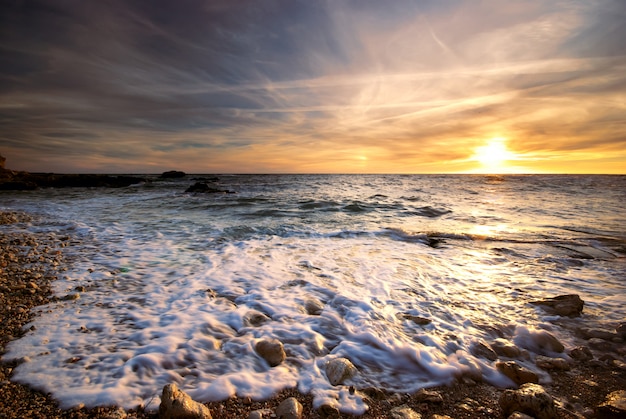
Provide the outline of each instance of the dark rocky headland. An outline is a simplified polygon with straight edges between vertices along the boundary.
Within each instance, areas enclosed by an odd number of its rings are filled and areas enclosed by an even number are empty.
[[[40,188],[92,187],[112,187],[110,188],[124,187],[143,182],[145,182],[144,178],[134,176],[130,176],[97,174],[67,174],[45,173],[34,173],[22,171],[16,171],[5,168],[5,163],[6,159],[0,155],[0,190],[34,190]]]

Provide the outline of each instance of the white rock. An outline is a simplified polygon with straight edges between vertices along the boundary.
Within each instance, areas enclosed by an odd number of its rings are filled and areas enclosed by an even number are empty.
[[[303,407],[296,398],[292,397],[281,402],[276,411],[276,416],[280,419],[301,419],[303,412]]]
[[[326,374],[328,378],[330,383],[334,386],[338,385],[355,375],[357,371],[356,367],[346,358],[337,358],[330,361],[326,364]]]

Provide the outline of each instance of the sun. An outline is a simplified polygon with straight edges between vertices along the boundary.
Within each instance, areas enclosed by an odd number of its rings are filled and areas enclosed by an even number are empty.
[[[515,154],[508,150],[506,146],[506,138],[497,137],[491,139],[484,145],[476,148],[472,157],[472,160],[479,162],[482,168],[487,171],[498,171],[506,168],[507,161],[515,159]]]

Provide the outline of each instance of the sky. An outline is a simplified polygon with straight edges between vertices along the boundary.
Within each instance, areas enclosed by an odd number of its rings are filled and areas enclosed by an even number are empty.
[[[0,5],[0,152],[6,159],[7,169],[71,173],[158,173],[169,170],[202,173],[626,173],[626,3],[622,0],[181,0],[1,0]]]

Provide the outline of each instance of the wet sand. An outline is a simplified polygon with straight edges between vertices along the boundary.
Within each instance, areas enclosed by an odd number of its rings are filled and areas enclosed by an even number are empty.
[[[65,260],[63,249],[71,245],[72,237],[50,234],[34,234],[26,232],[0,233],[0,354],[4,353],[6,344],[25,333],[24,327],[33,317],[46,315],[42,305],[54,299],[50,291],[50,283],[63,274],[69,261]],[[544,388],[555,400],[560,418],[601,417],[597,409],[610,392],[626,389],[626,348],[622,341],[605,349],[593,351],[594,359],[585,361],[573,361],[570,371],[552,371],[550,384],[543,384]],[[461,377],[453,385],[428,389],[438,392],[442,399],[438,401],[426,401],[418,394],[389,393],[382,389],[356,390],[367,394],[370,409],[360,418],[387,418],[392,408],[406,405],[426,419],[446,414],[451,418],[499,418],[506,417],[497,401],[504,390],[481,382],[477,377]],[[0,363],[0,418],[155,418],[157,406],[150,405],[127,412],[116,406],[89,408],[79,406],[69,410],[60,410],[56,402],[47,395],[10,381],[15,362]],[[312,397],[298,393],[294,388],[280,393],[268,401],[259,402],[234,397],[224,402],[207,403],[214,418],[247,418],[251,411],[264,411],[267,418],[285,398],[295,397],[303,404],[303,418],[354,417],[327,410],[313,410]],[[0,212],[0,224],[15,224],[31,222],[30,215],[10,212]],[[576,327],[584,327],[584,318],[568,323],[579,323]]]

